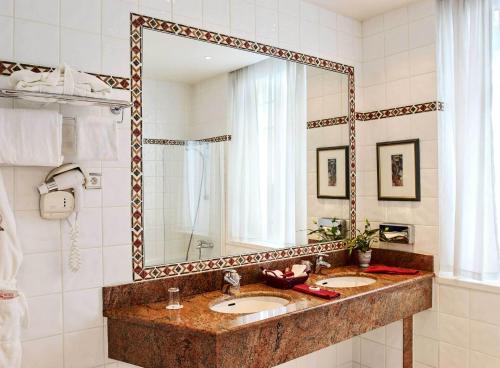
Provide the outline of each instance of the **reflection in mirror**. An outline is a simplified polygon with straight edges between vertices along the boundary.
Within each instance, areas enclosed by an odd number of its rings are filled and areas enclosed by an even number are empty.
[[[338,151],[327,151],[316,165],[317,148],[349,146],[348,113],[348,84],[346,75],[262,55],[145,29],[143,33],[143,79],[142,112],[143,116],[144,248],[146,266],[166,264],[225,256],[307,244],[311,242],[339,240],[346,235],[350,201],[344,196],[332,194],[345,193],[348,184],[345,162]],[[318,190],[332,195],[322,196]]]

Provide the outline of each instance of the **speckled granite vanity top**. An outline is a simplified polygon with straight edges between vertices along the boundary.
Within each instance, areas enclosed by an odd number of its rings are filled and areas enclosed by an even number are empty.
[[[393,275],[364,273],[358,266],[344,266],[328,270],[324,270],[322,275],[312,275],[306,283],[313,285],[316,281],[330,277],[351,275],[364,276],[375,279],[375,283],[366,286],[335,289],[340,293],[340,297],[332,300],[327,300],[305,294],[292,290],[282,290],[270,287],[263,283],[259,283],[242,286],[240,296],[265,294],[278,296],[290,300],[288,305],[273,310],[249,314],[226,314],[213,311],[209,308],[213,303],[225,298],[221,291],[214,291],[192,296],[183,300],[183,308],[179,310],[166,310],[166,301],[109,310],[105,315],[109,318],[149,326],[169,328],[175,327],[193,331],[218,334],[237,329],[272,318],[278,319],[285,314],[298,313],[311,309],[341,303],[349,299],[368,296],[375,297],[379,292],[393,288],[407,287],[411,285],[433,277],[433,272],[421,271],[416,275]]]
[[[432,306],[433,257],[403,252],[378,250],[373,253],[374,263],[419,269],[419,275],[407,275],[365,274],[358,266],[349,265],[349,258],[346,252],[335,252],[329,255],[328,262],[333,265],[333,269],[323,270],[323,275],[311,275],[307,283],[313,285],[316,281],[334,276],[357,275],[373,278],[377,282],[365,286],[349,288],[336,288],[341,296],[330,301],[291,290],[281,290],[272,288],[261,282],[260,264],[237,268],[243,283],[240,295],[275,295],[291,301],[285,306],[263,312],[248,314],[226,314],[213,311],[209,308],[224,297],[221,291],[223,271],[217,271],[139,283],[104,288],[104,314],[108,319],[108,357],[147,368],[175,367],[180,368],[269,368],[393,322],[404,319],[405,332],[404,361],[411,365],[411,316]],[[165,310],[167,289],[175,285],[181,288],[183,308],[179,310]],[[291,259],[266,263],[267,268],[282,269],[299,260]]]

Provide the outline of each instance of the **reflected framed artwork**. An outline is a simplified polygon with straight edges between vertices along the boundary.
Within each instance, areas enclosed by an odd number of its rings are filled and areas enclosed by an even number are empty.
[[[419,140],[417,139],[377,143],[377,174],[378,196],[378,200],[407,201],[420,201],[420,171]]]
[[[349,199],[349,169],[348,164],[349,150],[349,146],[338,146],[336,147],[325,147],[317,148],[316,152],[317,176],[317,198],[344,199]]]

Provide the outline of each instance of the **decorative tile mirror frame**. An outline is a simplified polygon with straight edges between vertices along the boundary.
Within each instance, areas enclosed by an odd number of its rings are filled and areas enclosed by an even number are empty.
[[[132,159],[131,165],[132,177],[132,251],[133,281],[139,281],[183,275],[265,262],[273,260],[297,257],[336,250],[345,247],[345,242],[338,241],[298,246],[262,252],[179,263],[150,266],[145,266],[144,246],[143,211],[142,122],[142,94],[143,30],[148,29],[169,34],[242,50],[291,61],[340,73],[348,76],[348,85],[349,115],[348,114],[350,152],[349,157],[350,193],[350,234],[352,238],[355,234],[356,222],[356,167],[355,132],[355,102],[354,67],[308,55],[243,39],[150,17],[131,13],[131,98],[132,102],[131,121],[131,131]]]

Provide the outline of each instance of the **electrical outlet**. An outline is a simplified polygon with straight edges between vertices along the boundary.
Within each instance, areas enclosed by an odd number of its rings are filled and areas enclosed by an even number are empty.
[[[89,173],[88,175],[88,179],[86,185],[86,189],[101,189],[101,180],[102,176],[101,173]]]

